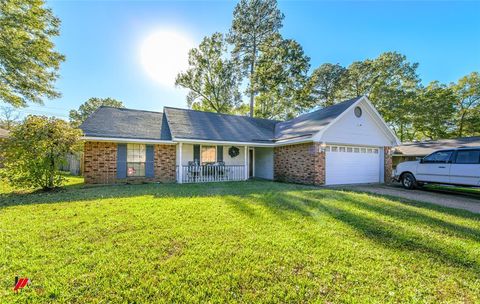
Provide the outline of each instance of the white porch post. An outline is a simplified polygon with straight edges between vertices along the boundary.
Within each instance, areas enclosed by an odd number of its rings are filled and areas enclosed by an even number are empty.
[[[183,143],[180,142],[179,145],[179,155],[178,174],[178,180],[177,182],[181,184],[183,183],[183,174],[182,161]]]
[[[245,148],[245,155],[244,159],[245,159],[244,163],[245,165],[244,167],[245,171],[245,180],[248,180],[248,174],[249,170],[247,169],[249,169],[248,162],[248,146],[243,147]]]

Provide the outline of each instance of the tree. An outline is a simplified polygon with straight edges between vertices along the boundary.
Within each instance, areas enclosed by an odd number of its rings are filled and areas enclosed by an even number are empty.
[[[1,152],[4,164],[4,168],[1,173],[10,183],[17,186],[35,188],[41,188],[45,190],[50,190],[62,185],[64,180],[58,169],[59,164],[63,161],[66,155],[78,150],[81,131],[73,128],[64,120],[42,116],[36,116],[30,115],[23,122],[16,126],[11,130],[8,138],[2,143]]]
[[[282,22],[284,16],[277,7],[277,0],[242,0],[235,6],[232,25],[229,33],[228,40],[234,46],[232,54],[235,60],[240,63],[244,74],[249,78],[248,92],[250,99],[250,116],[254,116],[254,102],[256,93],[255,88],[256,86],[253,79],[255,72],[256,64],[259,54],[261,48],[265,49],[266,44],[275,33],[276,35],[282,26]]]
[[[108,106],[118,108],[125,108],[122,102],[112,98],[98,98],[94,97],[89,99],[78,108],[78,110],[71,110],[69,113],[70,122],[74,127],[78,127],[94,112],[101,106]]]
[[[329,106],[334,104],[339,98],[339,94],[341,90],[342,81],[346,75],[346,68],[345,68],[338,64],[325,63],[319,67],[314,70],[311,77],[313,98],[317,105],[325,106]]]
[[[260,55],[257,62],[257,66],[253,75],[254,88],[258,95],[255,100],[255,116],[273,119],[286,119],[294,117],[311,105],[309,91],[307,86],[309,65],[310,58],[305,55],[303,49],[296,41],[289,39],[284,39],[278,34],[272,36],[266,44],[260,47]]]
[[[415,100],[415,96],[420,86],[420,79],[417,74],[418,63],[410,63],[404,55],[394,52],[385,52],[375,59],[352,63],[347,69],[347,73],[342,84],[343,89],[340,95],[344,98],[350,98],[365,95],[369,98],[386,121],[395,131],[401,140],[412,139],[411,135],[412,114],[413,116],[411,103]]]
[[[0,109],[0,127],[9,130],[18,123],[19,117],[20,119],[20,114],[15,108],[7,106],[1,106]]]
[[[415,115],[413,117],[413,128],[421,139],[426,138],[433,140],[443,138],[448,138],[452,132],[454,125],[453,117],[454,117],[456,101],[456,96],[451,88],[441,84],[437,81],[432,82],[425,88],[420,89],[416,99],[414,106]]]
[[[178,74],[176,81],[176,85],[189,89],[187,100],[188,106],[194,109],[222,113],[232,113],[241,104],[241,95],[239,91],[239,74],[234,63],[230,60],[224,58],[227,51],[225,42],[222,34],[218,33],[214,33],[211,37],[205,37],[198,47],[189,51],[189,69],[185,72]]]
[[[472,73],[460,79],[457,84],[453,85],[453,89],[458,98],[456,107],[457,113],[456,121],[457,129],[457,136],[461,137],[468,133],[472,134],[476,134],[480,133],[480,130],[475,127],[479,125],[474,121],[480,120],[475,114],[478,114],[480,106],[480,75],[477,71]],[[474,128],[467,131],[466,133],[465,127],[467,121],[469,126]]]
[[[54,16],[51,10],[44,7],[44,0],[1,0],[0,6],[0,100],[15,107],[25,107],[27,102],[42,103],[43,97],[52,98],[60,97],[60,93],[55,90],[54,83],[59,76],[58,71],[64,56],[54,50],[54,45],[52,38],[59,35],[60,20]]]

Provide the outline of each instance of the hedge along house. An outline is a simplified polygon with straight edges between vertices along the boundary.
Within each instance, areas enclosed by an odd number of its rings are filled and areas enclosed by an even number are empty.
[[[86,120],[81,126],[85,136],[84,163],[84,174],[86,183],[150,182],[172,182],[185,183],[245,180],[255,178],[307,184],[322,185],[361,183],[375,183],[388,181],[391,175],[391,148],[400,142],[366,97],[359,97],[282,122],[271,120],[166,107],[163,113],[146,111],[101,107]]]

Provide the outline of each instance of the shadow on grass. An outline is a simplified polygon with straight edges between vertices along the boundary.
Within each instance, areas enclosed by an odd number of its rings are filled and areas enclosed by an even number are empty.
[[[269,193],[279,193],[287,191],[307,189],[314,189],[313,187],[297,185],[283,184],[266,181],[249,181],[245,182],[235,182],[192,184],[145,184],[127,185],[123,184],[115,185],[71,185],[52,191],[38,191],[27,193],[14,193],[0,194],[0,208],[3,208],[20,205],[65,203],[72,202],[84,202],[105,199],[119,199],[143,196],[150,196],[162,198],[177,197],[193,197],[226,196],[231,195],[236,196],[261,195],[265,195]]]
[[[480,276],[480,258],[472,252],[469,256],[468,249],[462,247],[463,241],[470,241],[478,242],[480,238],[480,229],[465,226],[435,217],[435,213],[447,215],[462,216],[474,220],[480,220],[480,215],[473,214],[465,211],[439,207],[429,211],[432,215],[425,214],[415,210],[408,204],[396,201],[383,204],[376,199],[369,199],[368,195],[353,197],[352,193],[340,191],[323,189],[319,190],[304,189],[304,190],[277,194],[279,195],[264,196],[252,195],[249,200],[232,198],[227,201],[247,216],[256,216],[255,210],[249,206],[252,202],[267,208],[271,215],[283,220],[294,218],[299,215],[313,222],[317,221],[316,215],[323,214],[352,228],[368,239],[384,247],[405,252],[416,252],[452,265],[459,266]],[[442,242],[428,236],[428,231],[445,234],[447,239]],[[307,235],[311,238],[316,236]]]
[[[410,210],[398,203],[393,206],[384,205],[359,198],[355,198],[345,193],[337,192],[338,201],[334,203],[323,203],[323,197],[312,194],[306,197],[302,192],[302,198],[307,206],[314,210],[327,214],[334,219],[340,221],[374,242],[385,247],[407,252],[415,252],[424,254],[455,266],[459,266],[480,275],[480,260],[477,254],[468,255],[468,250],[460,245],[454,245],[448,241],[440,241],[430,238],[424,230],[446,233],[447,237],[454,237],[458,239],[478,241],[480,237],[480,230],[463,226]],[[458,216],[457,210],[444,209],[443,212],[447,214],[451,212]],[[472,214],[472,218],[480,221],[480,216]],[[401,226],[397,221],[404,222]]]
[[[22,194],[8,194],[0,195],[0,208],[7,208],[11,206],[34,204],[47,204],[63,202],[82,202],[110,198],[117,199],[144,196],[149,196],[166,198],[173,197],[196,197],[223,196],[225,202],[246,216],[254,218],[259,216],[258,211],[264,208],[271,214],[281,220],[300,218],[313,223],[318,220],[318,214],[326,216],[353,229],[368,239],[382,246],[404,252],[415,252],[466,269],[480,276],[480,257],[470,248],[461,247],[467,241],[479,242],[480,238],[480,229],[456,223],[455,218],[468,219],[478,224],[480,216],[469,212],[420,203],[405,203],[395,199],[385,203],[368,195],[328,189],[322,189],[306,186],[260,181],[238,182],[182,185],[172,184],[120,185],[115,186],[87,187],[71,186],[59,192]],[[446,238],[442,241],[428,237],[428,231],[444,234]],[[448,215],[453,219],[448,221]]]

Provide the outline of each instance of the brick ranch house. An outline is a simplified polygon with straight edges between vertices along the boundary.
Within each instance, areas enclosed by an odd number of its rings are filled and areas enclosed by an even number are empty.
[[[85,137],[84,156],[84,175],[86,183],[171,182],[186,183],[245,180],[253,178],[318,185],[389,182],[391,175],[391,148],[399,144],[398,139],[366,97],[358,97],[338,104],[305,114],[288,121],[279,121],[166,107],[163,112],[157,112],[101,107],[81,125]]]

